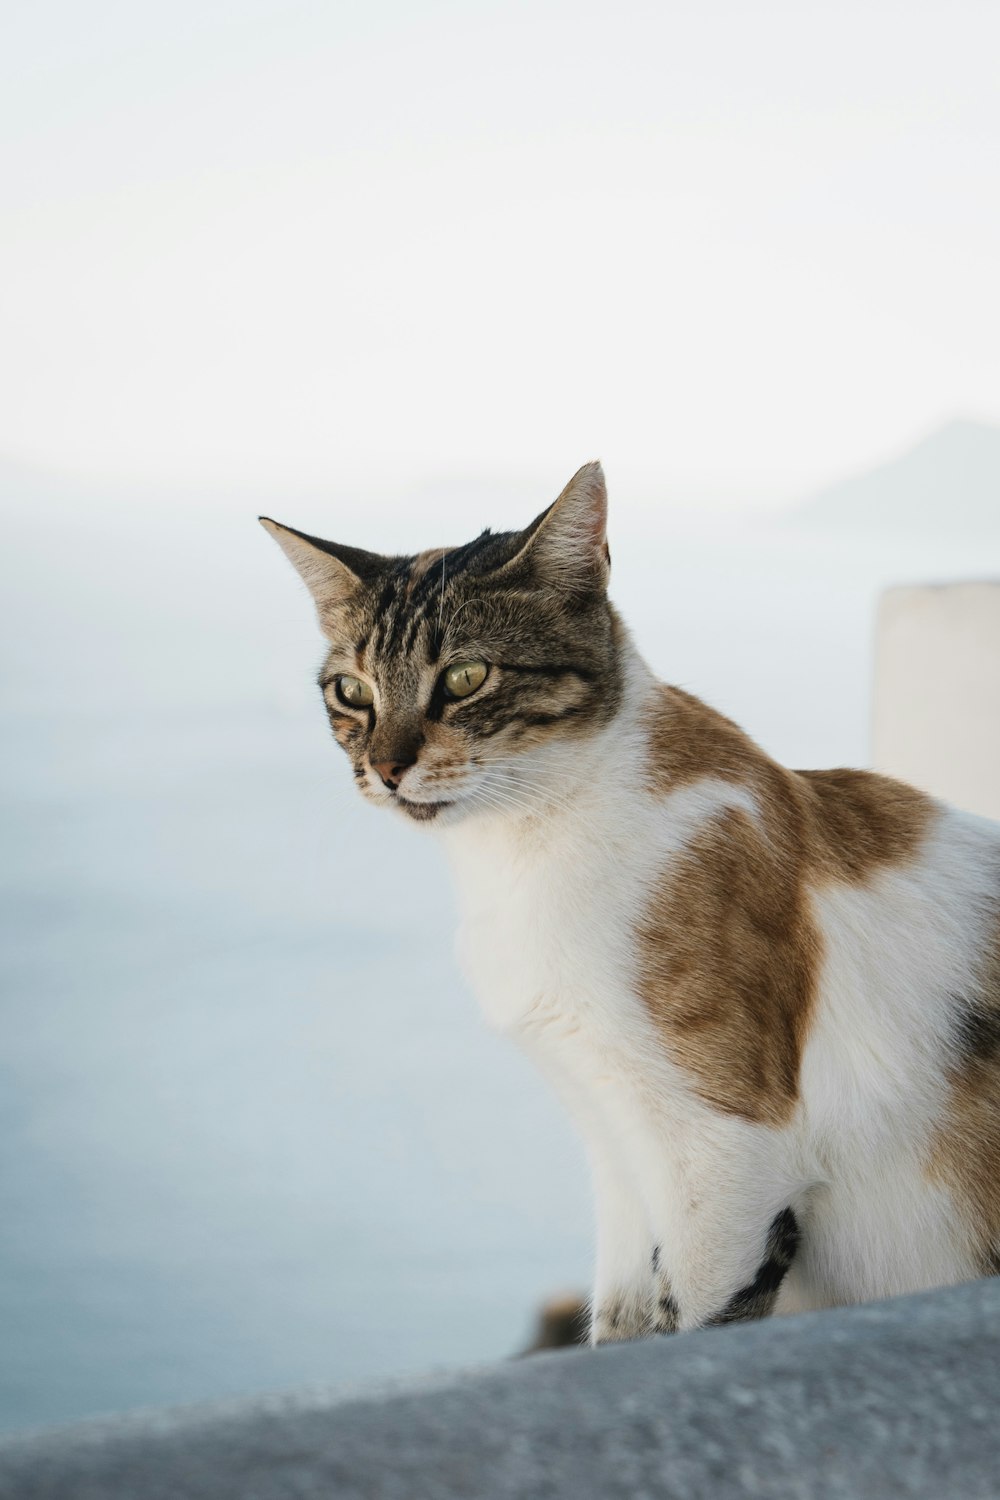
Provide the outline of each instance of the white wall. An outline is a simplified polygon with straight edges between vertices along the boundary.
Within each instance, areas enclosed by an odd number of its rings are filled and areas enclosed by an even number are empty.
[[[873,759],[876,767],[963,807],[1000,820],[1000,581],[894,588],[883,594],[877,618]]]

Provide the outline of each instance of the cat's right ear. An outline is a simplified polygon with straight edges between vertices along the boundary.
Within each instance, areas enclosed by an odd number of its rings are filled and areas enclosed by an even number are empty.
[[[280,524],[268,517],[260,516],[260,523],[279,544],[307,586],[315,603],[321,628],[326,632],[330,629],[334,612],[349,600],[359,589],[371,584],[385,568],[386,560],[380,555],[321,539]]]
[[[595,587],[606,588],[610,566],[610,557],[606,536],[607,512],[607,490],[601,462],[593,461],[577,471],[558,497],[522,534],[523,544],[514,561],[530,558],[538,577],[548,584],[574,591],[590,591]]]

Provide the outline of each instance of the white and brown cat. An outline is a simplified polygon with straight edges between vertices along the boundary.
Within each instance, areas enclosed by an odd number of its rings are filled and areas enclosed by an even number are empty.
[[[593,1173],[599,1224],[592,1335],[598,1342],[868,1299],[969,1279],[1000,1269],[1000,826],[957,812],[898,782],[859,770],[789,771],[773,761],[731,722],[690,696],[653,678],[607,597],[606,490],[600,465],[588,464],[530,527],[411,557],[383,557],[264,522],[310,587],[329,646],[320,680],[333,728],[365,796],[439,832],[454,865],[462,914],[460,956],[491,1024],[517,1038],[562,1095],[584,1138]]]

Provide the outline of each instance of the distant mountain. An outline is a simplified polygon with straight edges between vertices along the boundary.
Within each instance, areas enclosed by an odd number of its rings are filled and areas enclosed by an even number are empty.
[[[811,529],[921,535],[965,535],[1000,536],[1000,427],[969,421],[954,421],[931,434],[906,453],[862,475],[831,486],[798,505],[787,518],[793,524]]]

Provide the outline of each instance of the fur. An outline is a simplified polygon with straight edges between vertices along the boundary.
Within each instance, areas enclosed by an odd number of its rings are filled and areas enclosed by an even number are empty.
[[[333,729],[364,795],[440,832],[455,870],[461,913],[459,957],[489,1021],[532,1055],[576,1120],[592,1166],[598,1226],[591,1337],[602,1342],[884,1296],[972,1278],[1000,1267],[1000,827],[954,811],[893,780],[858,771],[790,772],[769,759],[734,725],[688,695],[655,681],[608,601],[604,482],[599,465],[588,465],[529,528],[407,558],[380,558],[265,522],[310,587],[330,648],[320,677]],[[449,665],[472,661],[489,667],[481,688],[454,702],[441,685]],[[345,675],[369,686],[372,704],[356,709],[341,699]]]

